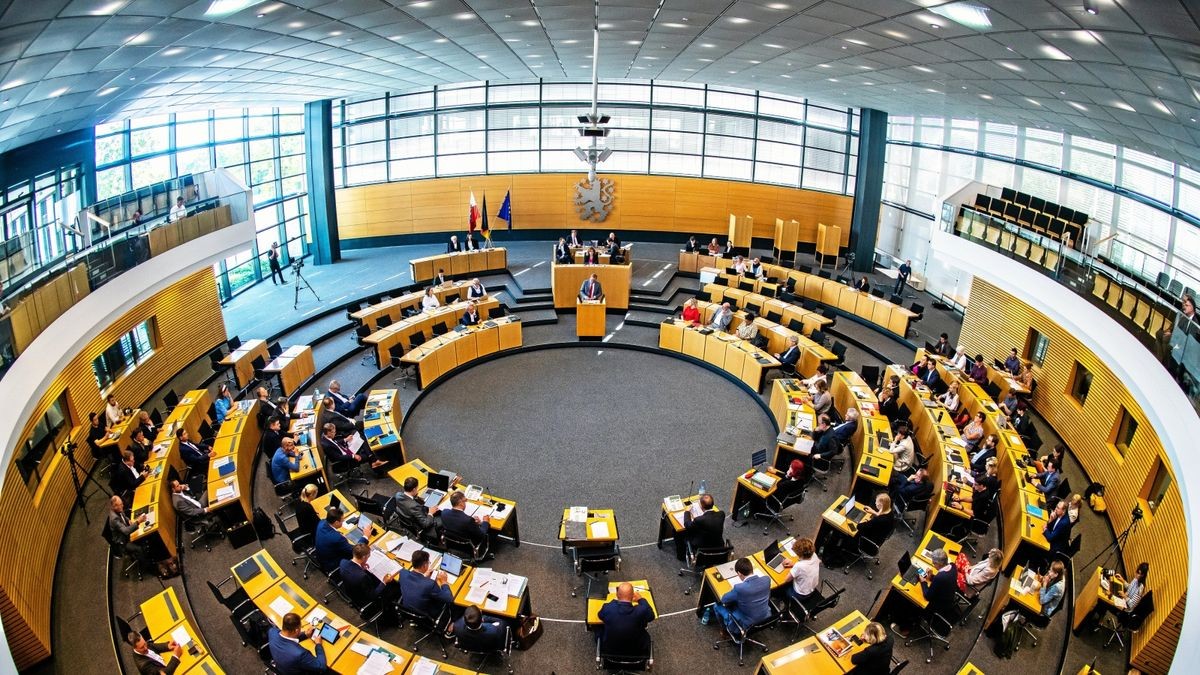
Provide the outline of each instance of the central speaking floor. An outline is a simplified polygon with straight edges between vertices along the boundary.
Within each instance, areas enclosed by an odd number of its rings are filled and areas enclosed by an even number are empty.
[[[403,432],[409,458],[419,458],[438,469],[453,469],[491,492],[517,501],[523,541],[555,545],[563,508],[574,505],[615,509],[622,548],[655,541],[659,506],[664,496],[684,493],[704,480],[722,508],[728,508],[734,474],[748,468],[752,451],[773,446],[776,432],[769,416],[744,389],[706,368],[669,356],[597,344],[523,352],[489,361],[452,377],[426,394],[409,414]]]

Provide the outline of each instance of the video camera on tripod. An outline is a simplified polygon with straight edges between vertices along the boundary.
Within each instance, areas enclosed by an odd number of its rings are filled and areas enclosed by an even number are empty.
[[[304,267],[305,263],[303,258],[297,258],[292,261],[290,268],[296,276],[300,276],[300,270]]]

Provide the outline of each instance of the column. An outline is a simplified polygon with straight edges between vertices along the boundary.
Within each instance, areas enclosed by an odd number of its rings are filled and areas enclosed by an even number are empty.
[[[312,236],[310,251],[314,265],[332,264],[340,260],[340,243],[335,199],[334,194],[331,115],[332,100],[322,100],[305,104],[305,139],[308,217]]]
[[[872,268],[875,243],[877,238],[886,152],[887,114],[879,110],[861,109],[861,115],[856,178],[849,247],[856,257],[853,269],[858,272],[869,272]]]

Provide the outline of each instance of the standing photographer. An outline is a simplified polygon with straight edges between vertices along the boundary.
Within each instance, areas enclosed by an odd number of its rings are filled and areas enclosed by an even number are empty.
[[[286,285],[280,262],[279,246],[279,242],[273,242],[267,255],[271,274],[271,278],[273,285]],[[278,282],[276,282],[276,276],[278,276]]]

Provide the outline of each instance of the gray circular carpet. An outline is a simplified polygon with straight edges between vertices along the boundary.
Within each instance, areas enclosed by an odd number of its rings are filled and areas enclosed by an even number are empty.
[[[518,353],[478,365],[447,380],[425,395],[405,421],[404,436],[409,459],[420,458],[436,469],[451,469],[496,495],[516,500],[523,541],[555,545],[564,507],[614,508],[622,547],[655,541],[661,498],[684,493],[704,479],[722,509],[729,508],[735,474],[748,468],[752,451],[773,447],[775,434],[771,419],[747,392],[716,373],[674,357],[597,345]]]

